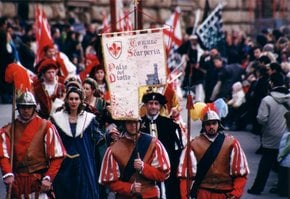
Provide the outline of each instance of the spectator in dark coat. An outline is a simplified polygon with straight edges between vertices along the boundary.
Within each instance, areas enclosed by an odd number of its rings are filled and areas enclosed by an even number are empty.
[[[242,82],[242,75],[244,74],[244,70],[241,66],[240,64],[232,64],[226,65],[223,60],[221,56],[217,56],[213,58],[214,65],[215,67],[218,71],[218,81],[214,89],[210,100],[213,101],[217,99],[218,98],[230,99],[231,95],[231,89],[233,84],[238,81]]]
[[[22,37],[22,41],[18,50],[19,54],[20,61],[23,66],[33,72],[35,72],[34,69],[35,54],[31,48],[32,36],[31,36],[26,35]]]
[[[254,76],[255,79],[251,84],[249,89],[246,95],[246,102],[244,108],[244,115],[243,113],[237,123],[238,124],[237,129],[241,129],[246,127],[247,123],[252,125],[252,127],[251,131],[256,134],[260,134],[261,128],[260,124],[257,122],[256,117],[258,109],[259,106],[261,101],[268,93],[269,89],[269,85],[268,80],[269,76],[267,72],[267,69],[263,67],[259,67],[254,73],[255,77]]]
[[[9,64],[15,61],[15,55],[13,51],[16,50],[10,45],[9,41],[11,40],[11,35],[4,29],[0,29],[0,81],[1,95],[1,99],[3,103],[11,103],[12,101],[12,85],[5,82],[5,71],[8,65]]]
[[[210,102],[210,98],[213,90],[218,80],[218,70],[214,67],[213,58],[214,57],[218,55],[219,55],[219,51],[216,49],[211,49],[208,55],[205,52],[201,58],[200,64],[204,66],[202,67],[206,69],[206,70],[204,86],[205,90],[205,101],[206,103]]]

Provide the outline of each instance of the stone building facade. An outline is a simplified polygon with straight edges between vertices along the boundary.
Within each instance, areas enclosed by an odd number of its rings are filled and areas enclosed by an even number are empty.
[[[34,21],[35,5],[37,3],[43,6],[47,16],[52,23],[60,20],[65,21],[69,18],[74,18],[76,21],[89,23],[94,22],[101,25],[102,19],[102,13],[110,14],[110,0],[38,0],[20,1],[6,0],[0,2],[0,16],[8,16],[10,17],[19,16],[27,20]],[[253,35],[265,27],[276,28],[290,21],[290,11],[286,8],[290,8],[290,1],[286,0],[228,0],[226,5],[223,10],[224,29],[228,31],[236,30],[237,31],[242,31],[247,34]],[[178,5],[181,9],[182,23],[184,28],[194,25],[195,15],[195,11],[200,8],[201,12],[201,19],[206,0],[142,0],[143,28],[148,27],[150,23],[164,24],[165,20],[168,19],[171,14],[173,9]],[[125,9],[126,9],[130,12],[133,8],[133,0],[123,0]],[[221,0],[208,0],[212,11]]]

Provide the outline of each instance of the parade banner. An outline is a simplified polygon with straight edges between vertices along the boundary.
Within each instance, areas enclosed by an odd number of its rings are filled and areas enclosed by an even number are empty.
[[[164,84],[166,83],[166,57],[162,31],[155,31],[151,33],[141,33],[122,35],[106,34],[102,35],[102,42],[104,61],[106,72],[106,77],[108,84],[111,98],[112,116],[114,119],[139,118],[139,101],[138,90],[140,86]]]

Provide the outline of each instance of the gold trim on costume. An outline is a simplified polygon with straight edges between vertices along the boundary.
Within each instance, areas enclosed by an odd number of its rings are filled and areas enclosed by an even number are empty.
[[[71,155],[67,154],[66,156],[69,158],[74,159],[72,158],[76,158],[80,156],[80,154]]]

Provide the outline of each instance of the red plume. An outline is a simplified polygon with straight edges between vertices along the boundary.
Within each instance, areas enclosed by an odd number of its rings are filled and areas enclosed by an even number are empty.
[[[207,102],[206,107],[204,107],[201,113],[201,117],[199,118],[203,118],[208,111],[211,110],[216,112],[217,113],[218,113],[217,109],[214,103],[208,103]]]
[[[8,83],[13,83],[15,87],[16,91],[24,92],[28,90],[29,91],[33,90],[32,89],[30,76],[29,75],[27,69],[26,69],[20,65],[19,65],[15,63],[12,63],[8,65],[5,72],[5,81]]]

